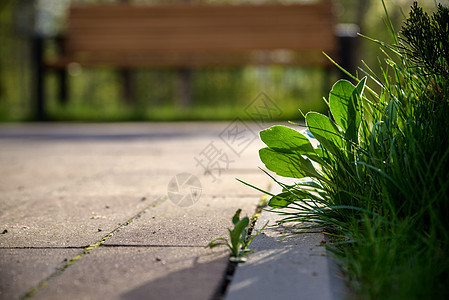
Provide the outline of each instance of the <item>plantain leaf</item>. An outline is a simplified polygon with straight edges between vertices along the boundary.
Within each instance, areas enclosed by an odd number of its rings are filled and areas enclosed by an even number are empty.
[[[283,192],[271,198],[268,203],[269,206],[275,208],[285,208],[293,202],[302,199],[304,195],[294,193],[287,191],[288,192]]]
[[[346,132],[348,128],[354,113],[354,109],[351,100],[352,94],[355,88],[349,81],[344,80],[340,80],[335,83],[329,95],[329,106],[333,117],[336,123]]]
[[[307,126],[312,133],[315,138],[319,141],[319,143],[331,153],[335,155],[338,150],[342,148],[343,144],[341,134],[337,127],[335,123],[333,122],[327,117],[321,114],[314,112],[309,112],[306,116],[306,122]]]
[[[365,76],[358,84],[355,88],[349,81],[343,80],[338,81],[333,87],[329,96],[329,104],[332,115],[336,122],[344,132],[345,139],[349,142],[357,143],[359,130],[361,121],[361,99],[367,78]]]
[[[278,152],[272,149],[267,147],[259,150],[259,156],[261,160],[265,165],[268,169],[274,172],[280,176],[294,178],[300,178],[307,177],[322,178],[322,176],[317,172],[312,163],[309,159],[305,158],[298,154],[294,153],[286,153]]]
[[[295,152],[301,154],[314,153],[313,147],[310,142],[308,138],[299,132],[293,129],[289,128],[285,126],[274,126],[260,132],[260,136],[262,141],[269,147],[279,152],[291,153]]]
[[[265,165],[268,169],[274,172],[280,176],[296,178],[300,178],[305,177],[305,173],[300,167],[298,157],[298,155],[278,152],[270,148],[263,148],[259,150],[259,156],[261,160]]]
[[[348,112],[350,120],[349,124],[350,124],[345,133],[345,137],[347,141],[351,141],[356,144],[358,144],[358,140],[359,130],[361,122],[362,116],[362,105],[361,107],[362,100],[362,96],[365,86],[367,77],[364,77],[358,84],[352,93],[351,98],[351,103],[349,112]]]

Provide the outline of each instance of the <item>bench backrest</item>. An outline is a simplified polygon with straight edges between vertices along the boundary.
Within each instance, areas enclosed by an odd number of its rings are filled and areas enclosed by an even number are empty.
[[[334,32],[335,23],[330,2],[309,4],[292,4],[288,5],[274,4],[252,5],[183,4],[149,5],[116,4],[76,5],[71,7],[67,23],[65,51],[67,55],[83,63],[146,66],[238,65],[256,63],[299,64],[303,65],[326,64],[326,60],[321,53],[323,51],[332,55],[336,52],[336,40]]]

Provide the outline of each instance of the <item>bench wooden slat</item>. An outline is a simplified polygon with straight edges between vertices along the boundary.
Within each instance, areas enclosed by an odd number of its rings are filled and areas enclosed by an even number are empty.
[[[334,34],[334,21],[329,3],[310,4],[270,5],[194,5],[190,4],[162,5],[126,5],[122,4],[100,5],[76,5],[71,7],[67,29],[66,58],[94,64],[95,58],[108,57],[108,61],[117,64],[129,65],[133,56],[151,55],[151,53],[175,52],[186,53],[175,60],[181,64],[181,58],[197,54],[231,52],[240,53],[234,62],[246,63],[242,57],[252,57],[248,52],[252,51],[285,49],[297,51],[324,51],[331,54],[336,51],[336,40]],[[148,59],[146,65],[151,65],[152,59]],[[125,53],[128,58],[124,58]]]
[[[244,65],[265,65],[304,66],[302,67],[332,66],[331,62],[324,57],[321,53],[313,52],[304,52],[300,53],[289,51],[281,50],[277,51],[232,52],[220,52],[188,53],[170,52],[146,54],[123,55],[119,57],[115,55],[105,54],[99,57],[85,56],[86,57],[78,56],[79,60],[69,57],[47,62],[47,67],[60,69],[72,62],[81,62],[81,64],[88,67],[101,66],[105,67],[112,66],[120,68],[145,68],[149,67],[160,68],[164,68],[168,67],[172,68],[207,67],[238,67]]]
[[[212,3],[204,4],[195,3],[187,4],[180,3],[176,4],[164,4],[160,3],[155,5],[149,4],[135,4],[129,3],[125,4],[115,3],[107,4],[103,3],[75,4],[71,5],[71,15],[83,18],[107,16],[106,17],[112,16],[116,19],[121,18],[126,19],[130,16],[147,18],[152,17],[158,17],[162,18],[171,17],[180,18],[192,15],[205,18],[210,16],[229,15],[228,14],[245,16],[252,15],[260,15],[263,13],[268,16],[281,11],[285,14],[296,14],[299,9],[303,15],[317,14],[333,16],[329,9],[330,1],[321,1],[323,2],[288,4],[282,5],[281,3],[245,4],[216,4]]]
[[[249,35],[242,35],[237,38],[232,36],[233,44],[227,45],[224,41],[229,35],[222,35],[220,40],[216,40],[214,44],[211,40],[214,36],[203,35],[196,37],[197,36],[181,37],[176,39],[168,40],[162,36],[153,37],[149,40],[144,39],[140,40],[133,37],[119,36],[109,39],[107,37],[91,38],[87,37],[73,41],[73,45],[77,47],[77,52],[116,53],[132,53],[153,52],[176,51],[185,52],[194,51],[198,52],[205,51],[223,51],[254,50],[258,49],[265,50],[281,49],[302,50],[333,50],[323,44],[321,39],[312,36],[299,38],[294,42],[289,35],[278,35],[270,37],[268,43],[266,37],[255,38]]]

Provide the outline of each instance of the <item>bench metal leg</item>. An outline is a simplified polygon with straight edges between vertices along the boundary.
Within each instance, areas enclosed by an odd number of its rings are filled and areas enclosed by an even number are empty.
[[[69,91],[68,90],[68,71],[67,66],[64,67],[56,71],[59,85],[59,103],[62,105],[66,105],[68,102]],[[58,52],[60,56],[64,56],[66,52],[65,49],[64,37],[61,35],[55,37],[55,40]]]
[[[122,96],[126,104],[131,106],[131,105],[135,104],[135,95],[133,85],[132,74],[131,70],[127,69],[121,69],[120,68],[119,73],[122,83],[123,90],[122,91]]]
[[[345,70],[354,75],[357,70],[358,59],[357,50],[360,37],[358,37],[359,27],[353,24],[339,24],[337,27],[337,35],[339,39],[339,48],[339,53],[341,60],[341,65]],[[340,73],[341,77],[348,80],[353,81],[350,77],[342,72]]]
[[[45,72],[43,64],[43,38],[39,36],[34,36],[32,42],[32,55],[33,71],[33,75],[32,82],[34,83],[34,87],[32,90],[34,93],[34,97],[32,97],[33,106],[34,112],[33,110],[34,118],[40,121],[46,120],[47,116],[45,110]]]
[[[59,88],[59,98],[60,104],[65,105],[68,103],[68,92],[69,94],[68,87],[68,73],[66,68],[56,71],[58,72]]]
[[[177,79],[178,83],[177,92],[178,90],[177,105],[178,107],[185,108],[190,107],[192,103],[192,91],[191,87],[192,75],[192,70],[190,69],[180,69],[178,72],[178,77]]]

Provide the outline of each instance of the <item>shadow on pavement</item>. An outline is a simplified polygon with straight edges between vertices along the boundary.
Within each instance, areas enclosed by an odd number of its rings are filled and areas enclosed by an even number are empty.
[[[225,275],[224,271],[224,267],[228,262],[228,257],[226,256],[206,263],[199,263],[195,262],[193,267],[171,273],[168,275],[148,282],[140,286],[121,295],[120,299],[178,299],[191,300],[211,299],[221,287]]]

